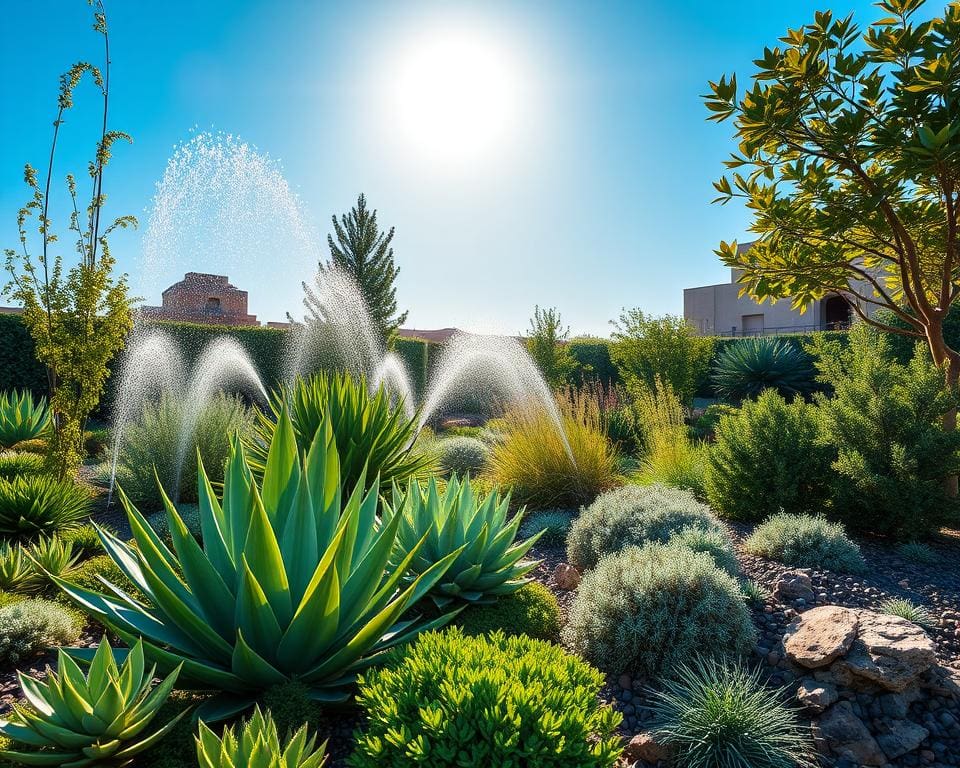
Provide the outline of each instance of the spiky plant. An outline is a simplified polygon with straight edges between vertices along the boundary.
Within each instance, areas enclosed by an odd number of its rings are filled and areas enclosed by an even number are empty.
[[[41,474],[43,470],[43,459],[41,455],[33,453],[4,451],[0,453],[0,479],[10,479],[19,475],[34,474]]]
[[[770,596],[768,590],[755,580],[742,580],[740,586],[746,602],[752,606],[762,606]]]
[[[78,525],[89,515],[93,504],[92,494],[85,488],[69,479],[60,480],[48,475],[25,474],[6,480],[0,479],[0,538],[28,540],[45,535],[50,535],[62,528]]]
[[[656,734],[672,751],[671,765],[681,768],[705,768],[716,766],[727,768],[813,768],[816,764],[810,743],[795,713],[785,705],[780,694],[764,687],[759,678],[759,671],[751,672],[738,663],[728,664],[708,658],[678,665],[658,690],[652,691],[651,708],[656,718]]]
[[[884,601],[879,605],[878,610],[882,613],[900,617],[920,626],[925,627],[931,627],[934,623],[933,617],[926,608],[915,604],[909,600],[904,598],[891,598]]]
[[[74,552],[74,544],[70,541],[65,541],[56,535],[40,539],[26,550],[26,554],[32,566],[32,573],[28,580],[28,585],[34,589],[42,589],[50,583],[50,579],[56,577],[66,577],[79,561],[80,554]]]
[[[0,547],[0,590],[12,592],[21,591],[30,584],[33,569],[30,562],[24,556],[21,544],[5,542]]]
[[[315,736],[308,736],[306,724],[300,728],[281,746],[277,728],[269,711],[264,716],[256,705],[253,714],[237,735],[232,727],[226,727],[221,739],[204,723],[200,721],[196,744],[199,768],[298,768],[319,768],[326,760],[326,743],[315,749]]]
[[[0,757],[28,765],[68,768],[120,767],[131,765],[134,757],[163,738],[185,714],[187,710],[156,730],[148,731],[149,726],[168,697],[178,677],[179,666],[157,686],[153,688],[154,668],[146,669],[142,643],[135,644],[119,669],[108,641],[104,638],[98,646],[87,676],[62,648],[58,653],[58,673],[47,667],[46,677],[41,681],[17,672],[26,702],[24,706],[15,704],[13,718],[0,724],[0,732],[17,743],[29,746],[32,751],[7,750],[0,752]]]
[[[340,454],[340,474],[345,490],[352,490],[363,475],[369,484],[378,476],[384,486],[428,474],[435,462],[434,455],[410,451],[417,435],[418,417],[406,417],[402,402],[393,402],[383,385],[372,395],[364,379],[355,380],[348,372],[321,372],[274,391],[270,398],[270,413],[260,413],[252,436],[244,442],[249,463],[257,479],[261,478],[281,410],[288,410],[299,451],[309,448],[323,421],[330,423]]]
[[[765,389],[775,389],[785,397],[810,394],[815,385],[815,373],[810,356],[799,347],[785,340],[772,337],[757,337],[739,340],[724,347],[718,356],[712,372],[711,379],[714,390],[719,397],[734,402],[756,397]]]
[[[39,437],[49,425],[49,414],[45,398],[35,402],[32,393],[27,390],[21,391],[14,390],[9,392],[0,392],[0,447],[9,448],[22,441],[29,440]]]
[[[915,541],[904,543],[897,547],[896,551],[899,556],[911,562],[919,564],[929,565],[937,563],[940,559],[936,552],[928,546],[922,543]]]
[[[539,532],[521,543],[515,543],[518,529],[523,517],[523,509],[508,523],[509,494],[502,498],[496,489],[481,498],[475,498],[469,476],[461,481],[454,474],[442,494],[433,478],[424,489],[417,481],[410,481],[404,494],[394,485],[394,507],[385,513],[385,520],[400,519],[394,559],[399,562],[409,559],[409,553],[416,552],[409,565],[408,578],[415,578],[454,553],[456,557],[442,580],[438,581],[430,594],[440,608],[455,600],[471,603],[494,601],[497,596],[514,592],[530,580],[524,578],[538,563],[522,559],[544,531]]]
[[[148,599],[139,603],[114,584],[106,595],[56,579],[65,592],[129,644],[142,637],[146,654],[163,671],[184,663],[182,683],[224,693],[204,704],[200,717],[210,720],[244,711],[267,688],[298,678],[318,701],[345,701],[355,674],[378,660],[384,650],[409,640],[424,628],[442,625],[450,616],[426,622],[399,618],[435,586],[460,551],[452,551],[406,585],[402,580],[420,549],[416,547],[394,567],[389,564],[401,518],[378,527],[379,482],[359,482],[344,504],[342,497],[339,456],[330,419],[324,420],[304,453],[299,452],[292,421],[283,408],[269,447],[262,484],[256,481],[238,437],[234,438],[220,503],[201,463],[198,482],[202,544],[195,540],[169,498],[164,497],[173,549],[168,547],[121,491],[120,496],[135,540],[132,545],[103,530],[100,536],[111,559]],[[78,648],[72,652],[81,657],[88,653]]]

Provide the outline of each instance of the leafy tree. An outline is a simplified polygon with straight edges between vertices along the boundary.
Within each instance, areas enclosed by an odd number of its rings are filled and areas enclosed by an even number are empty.
[[[760,238],[741,254],[736,243],[721,243],[718,254],[725,264],[742,270],[743,291],[759,300],[787,298],[801,311],[830,292],[845,296],[855,313],[872,325],[924,340],[949,383],[956,384],[960,375],[960,354],[944,340],[944,323],[960,292],[960,89],[960,5],[950,4],[940,16],[923,22],[915,18],[924,0],[881,0],[883,15],[862,34],[851,16],[836,20],[830,12],[816,12],[813,23],[788,31],[781,46],[765,49],[749,90],[740,93],[735,75],[711,84],[705,103],[716,122],[732,118],[739,147],[726,164],[734,172],[715,183],[721,202],[742,198],[754,216],[751,228]],[[886,308],[902,322],[897,328],[872,315],[876,308]],[[945,428],[956,427],[956,410],[945,414]]]
[[[527,349],[547,381],[554,388],[564,386],[578,367],[578,363],[567,347],[566,343],[569,336],[569,327],[563,327],[560,312],[555,308],[542,309],[537,305],[531,320],[526,343]]]
[[[336,241],[333,235],[328,235],[328,244],[331,256],[328,262],[320,265],[321,272],[335,268],[343,270],[353,278],[362,292],[372,319],[386,342],[407,319],[407,311],[397,316],[396,288],[395,282],[400,269],[395,266],[391,244],[395,233],[392,226],[388,232],[382,232],[378,227],[376,210],[371,211],[367,208],[365,196],[361,193],[355,206],[338,221],[336,216],[332,217]]]
[[[46,366],[53,427],[48,456],[49,469],[63,477],[78,465],[83,455],[83,435],[87,417],[97,405],[109,373],[107,365],[121,348],[132,323],[125,275],[113,276],[114,260],[109,250],[108,237],[115,229],[136,226],[136,218],[123,215],[107,226],[100,222],[105,199],[103,188],[104,170],[111,157],[112,145],[119,140],[131,141],[129,135],[108,129],[110,58],[106,17],[101,1],[88,0],[94,8],[94,30],[103,36],[105,62],[102,69],[81,61],[61,76],[58,105],[49,160],[44,181],[30,164],[25,165],[24,177],[33,197],[18,213],[20,250],[6,249],[6,268],[12,278],[3,291],[24,307],[23,319],[35,342],[37,359]],[[68,229],[74,234],[78,263],[68,267],[58,249],[59,242],[50,217],[50,190],[57,144],[65,113],[73,106],[73,92],[86,75],[90,78],[102,97],[102,126],[94,160],[88,165],[91,184],[90,201],[82,211],[79,206],[77,180],[70,174],[65,178],[72,204]],[[36,255],[31,250],[26,221],[35,214],[41,247]]]
[[[713,353],[714,343],[711,338],[699,336],[695,328],[683,318],[669,314],[658,317],[645,314],[638,308],[623,311],[618,321],[614,322],[613,343],[610,354],[628,387],[633,390],[654,388],[658,377],[670,386],[684,405],[691,404],[698,385],[706,376]]]

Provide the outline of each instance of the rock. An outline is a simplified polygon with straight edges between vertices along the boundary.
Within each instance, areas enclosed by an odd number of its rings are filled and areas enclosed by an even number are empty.
[[[916,624],[896,616],[882,614],[860,609],[857,613],[859,630],[853,646],[843,659],[835,664],[834,671],[838,668],[845,669],[855,676],[871,682],[887,690],[901,693],[935,663],[935,647],[931,638]]]
[[[842,759],[849,760],[860,766],[880,766],[888,762],[885,754],[864,723],[854,712],[850,702],[841,701],[826,711],[812,726],[813,738],[820,752]]]
[[[938,665],[930,668],[922,677],[921,686],[935,695],[947,697],[960,701],[960,670]]]
[[[858,619],[855,612],[839,606],[821,606],[809,610],[788,626],[783,642],[787,657],[792,661],[809,669],[825,667],[844,654],[851,648],[857,635],[858,627]]]
[[[618,680],[618,684],[621,689],[626,690],[631,690],[633,683],[631,676],[625,673],[619,676]]]
[[[838,693],[836,687],[830,683],[820,682],[812,678],[804,678],[798,688],[796,696],[800,703],[807,709],[816,714],[820,714],[838,700]]]
[[[774,586],[774,595],[783,602],[792,602],[799,599],[811,603],[815,597],[810,576],[804,570],[792,570],[783,573]]]
[[[894,719],[903,719],[907,717],[909,710],[911,704],[922,697],[919,685],[913,684],[902,693],[888,693],[876,697],[876,702],[884,716]]]
[[[630,761],[641,761],[654,764],[667,759],[669,755],[669,748],[656,740],[652,734],[647,732],[641,732],[632,737],[624,749],[623,756]]]
[[[929,735],[929,730],[907,720],[893,720],[881,724],[880,732],[876,739],[887,758],[893,760],[917,749],[920,745]]]
[[[573,590],[579,585],[581,578],[580,574],[577,569],[570,565],[565,563],[561,563],[556,566],[553,574],[554,580],[558,588],[564,590]]]

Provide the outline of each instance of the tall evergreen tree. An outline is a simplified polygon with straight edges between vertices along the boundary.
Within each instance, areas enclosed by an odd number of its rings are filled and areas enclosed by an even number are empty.
[[[383,233],[377,225],[377,211],[368,210],[364,194],[360,194],[356,206],[347,214],[332,219],[336,241],[333,234],[327,236],[331,256],[328,262],[320,265],[320,271],[338,268],[349,274],[356,282],[366,301],[371,316],[386,342],[407,318],[408,312],[397,315],[396,289],[395,282],[400,269],[394,265],[392,242],[394,235],[394,227]]]

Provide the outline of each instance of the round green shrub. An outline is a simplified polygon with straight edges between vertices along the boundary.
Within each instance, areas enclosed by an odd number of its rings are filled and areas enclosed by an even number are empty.
[[[445,475],[457,474],[455,475],[462,476],[468,473],[472,475],[477,474],[484,468],[490,449],[479,439],[475,437],[459,436],[442,439],[437,445],[440,465]]]
[[[78,613],[51,601],[39,599],[25,599],[0,608],[0,664],[18,664],[35,656],[50,646],[67,645],[78,641],[83,625],[83,619]]]
[[[536,766],[540,768],[613,768],[621,754],[620,740],[613,734],[621,717],[597,699],[604,677],[589,665],[552,644],[522,636],[507,636],[499,632],[489,636],[467,637],[456,627],[443,632],[429,632],[420,636],[414,644],[394,650],[385,665],[360,676],[358,701],[366,720],[348,764],[352,768],[488,768],[492,766]]]
[[[27,474],[0,481],[0,537],[25,541],[51,535],[62,529],[77,525],[90,515],[94,499],[89,489],[69,479],[59,480],[51,476]]]
[[[595,569],[585,574],[574,598],[562,636],[565,644],[588,661],[611,674],[628,673],[656,676],[683,660],[702,654],[724,657],[747,653],[755,645],[755,631],[737,581],[716,567],[711,556],[673,544],[648,544],[643,547],[631,547],[602,559]]]
[[[457,617],[456,624],[469,636],[491,633],[500,630],[509,635],[526,635],[535,639],[554,641],[559,639],[561,616],[558,601],[552,592],[540,583],[530,582],[515,592],[498,598],[495,603],[470,606]]]
[[[519,529],[519,538],[528,539],[541,531],[545,531],[539,540],[540,544],[557,545],[564,544],[572,524],[573,513],[566,510],[544,510],[527,513]]]
[[[688,527],[670,537],[669,543],[685,547],[695,552],[703,552],[709,554],[713,559],[717,567],[731,575],[735,576],[739,574],[739,563],[736,556],[732,540],[728,534],[715,530],[708,530],[698,527]]]
[[[793,514],[807,513],[821,508],[829,495],[830,484],[825,480],[831,475],[831,450],[818,442],[818,429],[815,408],[799,399],[789,404],[775,390],[767,390],[755,401],[746,401],[736,413],[721,418],[716,428],[716,441],[710,452],[705,483],[706,495],[711,506],[721,517],[741,521],[758,521],[781,511]]]
[[[698,528],[726,536],[726,531],[707,506],[696,500],[689,491],[656,484],[644,486],[629,485],[602,494],[574,520],[567,538],[567,560],[578,569],[585,570],[595,567],[601,558],[630,546],[641,546],[648,542],[665,543],[675,534],[687,528]]]
[[[41,455],[35,453],[4,451],[0,453],[0,479],[8,480],[19,475],[42,474],[44,470],[44,463]]]
[[[309,687],[297,680],[269,688],[259,700],[262,711],[271,713],[281,738],[287,733],[294,733],[307,724],[311,732],[317,731],[323,723],[322,709],[318,702],[311,698]]]
[[[862,573],[865,569],[865,564],[858,546],[848,538],[842,525],[817,516],[778,514],[756,527],[744,544],[746,552],[781,562],[792,566],[831,570],[843,573]]]
[[[682,663],[653,695],[652,707],[655,717],[655,732],[659,741],[671,749],[671,765],[681,768],[701,768],[705,766],[722,766],[726,768],[814,768],[817,764],[807,731],[795,712],[784,704],[782,693],[765,688],[759,677],[759,671],[751,672],[739,664],[727,665],[708,659],[699,659],[689,663]]]

